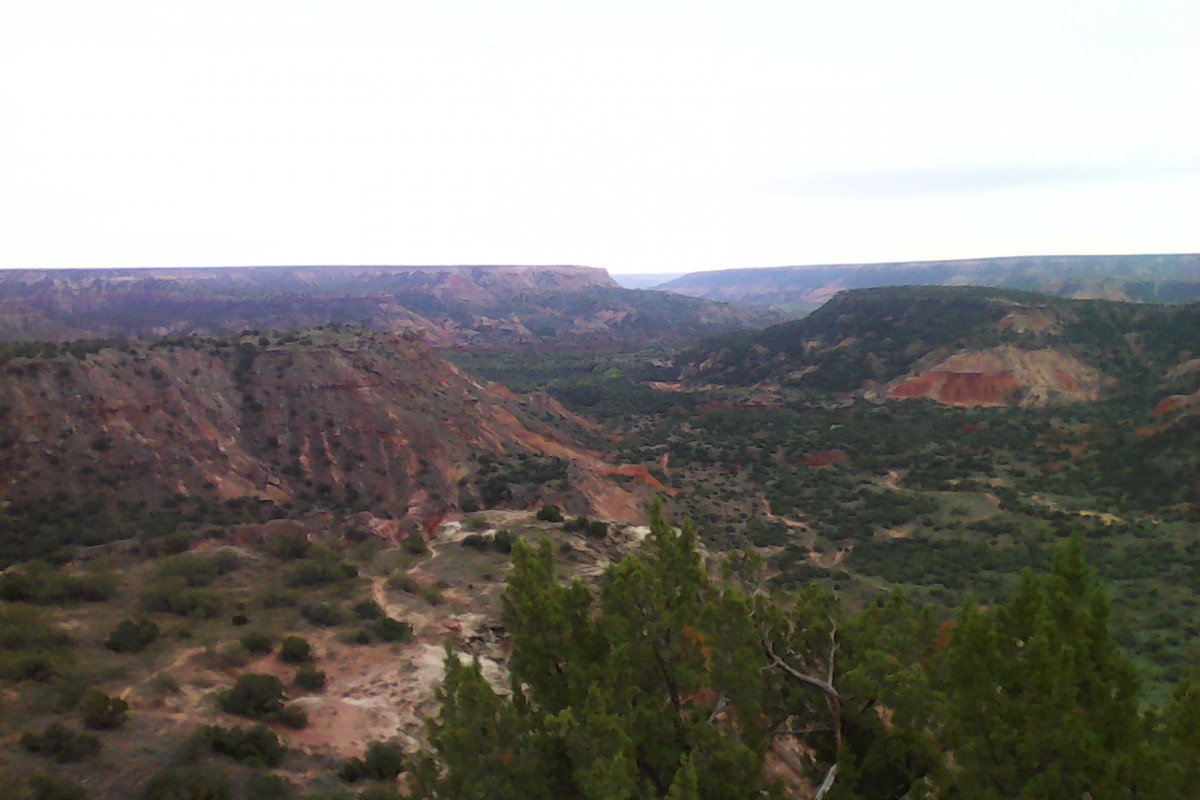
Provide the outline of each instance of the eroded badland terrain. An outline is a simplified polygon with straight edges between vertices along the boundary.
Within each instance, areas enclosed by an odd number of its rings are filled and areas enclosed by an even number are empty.
[[[349,783],[347,763],[388,741],[409,759],[428,747],[448,658],[479,663],[483,678],[502,698],[512,694],[504,594],[515,542],[548,541],[559,576],[604,599],[621,578],[605,571],[641,550],[653,497],[671,520],[694,519],[712,582],[744,562],[757,565],[755,593],[832,590],[849,611],[868,613],[899,591],[927,610],[942,645],[963,599],[999,605],[1016,589],[1023,568],[1047,569],[1057,548],[1073,534],[1109,591],[1114,638],[1145,686],[1144,707],[1159,708],[1200,657],[1200,306],[1065,299],[1026,292],[965,287],[869,289],[839,293],[808,317],[780,324],[781,314],[616,287],[603,271],[579,268],[255,270],[10,276],[0,286],[0,328],[10,341],[0,360],[0,773],[30,798],[45,773],[95,798],[138,796],[164,774],[221,773],[237,797],[296,797],[407,789],[415,761],[383,780]],[[801,734],[763,707],[754,718],[774,732],[759,757],[786,797],[811,797],[825,772],[828,725]],[[737,731],[727,695],[702,688],[674,699],[677,712]],[[265,723],[287,755],[264,744],[229,744],[219,731]],[[682,629],[711,671],[719,646],[699,623]],[[860,709],[886,732],[903,706],[872,700]]]

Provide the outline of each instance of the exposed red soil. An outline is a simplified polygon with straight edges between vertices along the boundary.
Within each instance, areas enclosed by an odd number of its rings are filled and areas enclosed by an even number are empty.
[[[622,465],[618,466],[604,466],[597,469],[597,474],[604,476],[618,475],[636,478],[655,491],[672,496],[676,495],[678,490],[665,486],[643,466],[637,465]]]
[[[796,465],[815,468],[832,465],[839,465],[848,463],[849,457],[845,451],[838,449],[827,451],[818,451],[799,458],[795,461]]]
[[[1008,345],[984,351],[958,353],[926,370],[899,379],[888,388],[886,396],[891,399],[929,398],[943,404],[966,407],[998,406],[1014,404],[1038,406],[1056,402],[1092,401],[1098,399],[1102,388],[1111,383],[1097,370],[1069,355],[1052,349],[1026,351]]]
[[[1056,321],[1042,311],[1034,309],[1018,309],[1009,313],[996,324],[1000,330],[1011,330],[1018,333],[1032,332],[1041,334],[1049,330],[1055,325]]]
[[[1163,416],[1172,414],[1182,409],[1189,408],[1195,406],[1200,407],[1200,391],[1189,395],[1174,395],[1164,398],[1155,405],[1152,411],[1153,416]]]
[[[982,406],[998,406],[1008,404],[1022,388],[1021,384],[1012,373],[1002,372],[993,374],[943,371],[932,371],[918,375],[890,388],[887,396],[892,399],[908,399],[927,397],[944,404],[969,407]]]

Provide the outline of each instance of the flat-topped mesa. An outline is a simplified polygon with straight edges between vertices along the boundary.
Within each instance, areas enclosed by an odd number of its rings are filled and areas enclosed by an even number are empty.
[[[324,289],[356,294],[401,289],[420,290],[448,284],[477,283],[498,290],[575,290],[587,287],[617,287],[616,283],[603,268],[567,265],[456,265],[432,266],[354,265],[307,265],[303,266],[217,267],[176,268],[168,267],[112,269],[10,270],[0,272],[0,297],[16,291],[35,298],[41,293],[117,290],[125,293],[140,285],[161,292],[175,288],[182,292],[201,288],[235,295],[248,291],[252,292]]]
[[[941,286],[971,285],[1037,291],[1066,298],[1085,299],[1089,298],[1149,302],[1192,302],[1200,299],[1200,254],[1155,254],[1147,255],[1031,256],[905,262],[833,264],[732,269],[686,274],[656,287],[690,296],[730,302],[814,308],[843,290],[906,285]]]
[[[245,330],[295,330],[329,324],[354,324],[381,330],[423,329],[433,343],[452,345],[480,343],[488,345],[565,344],[597,341],[665,341],[778,322],[779,314],[662,293],[640,292],[621,288],[604,269],[570,265],[432,266],[296,266],[116,269],[106,270],[17,270],[0,272],[0,341],[61,341],[84,338],[207,335]]]

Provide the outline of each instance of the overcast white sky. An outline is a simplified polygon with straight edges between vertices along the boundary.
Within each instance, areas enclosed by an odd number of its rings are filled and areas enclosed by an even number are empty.
[[[1193,0],[845,0],[769,2],[554,2],[235,0],[0,0],[0,268],[290,264],[575,263],[624,272],[666,272],[747,266],[1031,254],[1200,251],[1200,4]]]

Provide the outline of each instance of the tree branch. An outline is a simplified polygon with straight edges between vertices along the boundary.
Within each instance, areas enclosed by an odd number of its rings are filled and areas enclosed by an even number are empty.
[[[828,771],[824,780],[817,790],[813,797],[813,800],[822,800],[831,789],[834,783],[838,770],[838,765],[835,763]]]

